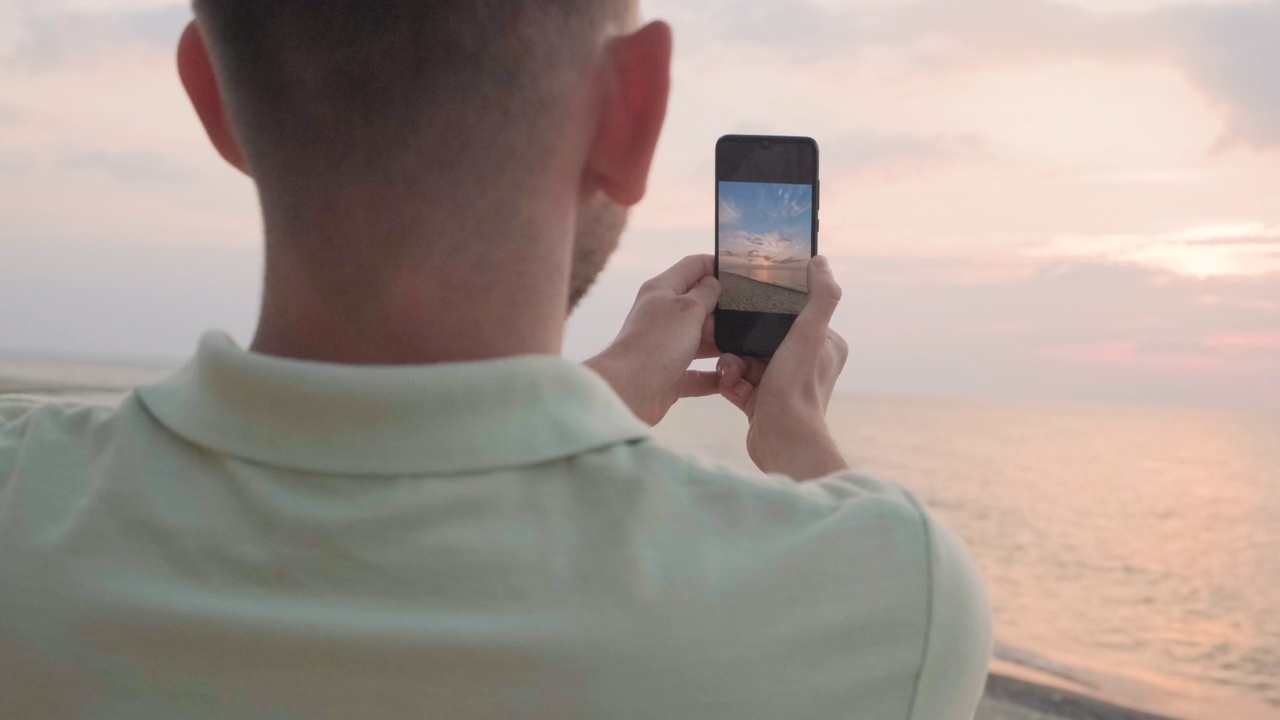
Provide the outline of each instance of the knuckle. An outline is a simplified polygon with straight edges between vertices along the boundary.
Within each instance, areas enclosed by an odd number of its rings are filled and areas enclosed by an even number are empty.
[[[697,299],[687,296],[675,297],[676,308],[681,313],[690,313],[700,309],[701,306]]]
[[[842,370],[847,362],[849,353],[848,352],[847,347],[836,350],[834,356],[834,368],[837,374]]]
[[[828,340],[837,358],[842,362],[847,359],[849,352],[849,347],[847,341],[840,335],[834,331],[828,330]]]

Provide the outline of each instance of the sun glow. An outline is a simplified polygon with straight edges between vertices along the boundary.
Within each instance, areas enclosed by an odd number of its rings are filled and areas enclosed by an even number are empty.
[[[1280,259],[1275,250],[1280,241],[1280,228],[1256,222],[1198,225],[1176,232],[1152,234],[1067,235],[1056,238],[1032,254],[1062,257],[1103,257],[1115,262],[1140,264],[1200,279],[1212,277],[1261,275],[1280,271]]]
[[[1181,274],[1201,279],[1218,276],[1247,274],[1238,256],[1234,257],[1223,248],[1207,247],[1176,247],[1152,253],[1153,264],[1158,264]]]

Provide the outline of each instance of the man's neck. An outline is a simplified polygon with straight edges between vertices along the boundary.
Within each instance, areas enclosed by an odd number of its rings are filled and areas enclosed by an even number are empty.
[[[269,259],[264,300],[258,330],[251,347],[254,352],[295,359],[358,365],[398,365],[464,362],[532,354],[560,354],[566,315],[570,249],[530,252],[528,247],[516,257],[481,259],[471,252],[464,258],[396,269],[396,273],[353,304],[332,287],[325,287],[296,264],[280,258]]]

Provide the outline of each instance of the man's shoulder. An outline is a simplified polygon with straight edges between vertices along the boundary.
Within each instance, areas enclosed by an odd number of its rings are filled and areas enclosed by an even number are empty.
[[[736,554],[750,548],[763,567],[771,565],[770,556],[791,558],[785,562],[805,564],[815,575],[849,573],[851,579],[886,572],[886,581],[925,589],[927,582],[931,520],[913,496],[902,487],[849,471],[802,484],[783,476],[747,472],[674,451],[651,441],[629,445],[621,480],[648,488],[642,499],[663,520],[664,532],[684,533],[688,542],[710,546],[725,545]]]
[[[120,403],[94,402],[16,394],[0,394],[0,431],[13,432],[21,428],[41,427],[45,432],[59,428],[74,433],[76,429],[85,427],[87,423],[98,421],[128,409],[131,398],[127,398]]]
[[[12,394],[0,394],[0,429],[19,422],[37,408],[49,404],[47,400],[33,396]]]
[[[664,532],[710,547],[724,546],[750,566],[772,573],[787,565],[786,575],[831,589],[841,586],[874,604],[890,599],[920,621],[934,610],[937,597],[949,603],[957,593],[965,597],[964,613],[981,622],[987,609],[979,575],[967,548],[958,535],[926,509],[921,501],[903,486],[847,471],[802,484],[783,476],[744,472],[671,450],[655,442],[632,444],[629,469],[639,483],[655,488],[646,502],[661,506],[655,515],[662,518]]]
[[[115,420],[141,411],[131,397],[118,404],[110,404],[20,395],[0,395],[0,487],[5,486],[20,462],[35,462],[41,467],[53,463],[64,472],[70,469],[75,458],[85,458],[84,450],[107,435]]]
[[[682,455],[650,442],[636,446],[634,452],[660,471],[662,482],[687,510],[699,533],[688,535],[687,555],[705,561],[708,547],[724,549],[720,563],[702,563],[701,572],[728,573],[737,568],[741,575],[720,578],[750,591],[746,604],[773,606],[743,615],[754,619],[783,617],[808,633],[816,627],[802,617],[815,619],[824,626],[820,634],[845,637],[855,655],[874,655],[888,674],[913,679],[910,690],[915,717],[970,717],[980,694],[991,649],[990,610],[975,563],[959,536],[925,509],[912,493],[897,485],[848,471],[803,484],[781,476],[754,475]],[[672,519],[675,530],[685,526],[678,513]]]
[[[807,482],[798,482],[786,476],[740,470],[718,462],[676,451],[656,442],[645,442],[632,445],[639,467],[651,473],[672,487],[694,496],[710,505],[709,509],[760,506],[779,512],[789,509],[794,513],[791,518],[800,521],[825,520],[856,510],[864,514],[881,516],[890,521],[900,521],[917,527],[926,519],[920,504],[907,490],[898,485],[873,478],[850,470]],[[777,520],[787,519],[786,515],[774,515]]]

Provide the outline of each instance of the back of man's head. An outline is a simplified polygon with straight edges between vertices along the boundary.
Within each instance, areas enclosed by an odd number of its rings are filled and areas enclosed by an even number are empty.
[[[221,80],[228,109],[247,161],[261,183],[309,181],[326,174],[406,179],[420,173],[464,183],[519,182],[539,165],[555,140],[557,125],[566,112],[565,103],[586,58],[608,27],[628,22],[635,0],[195,0],[195,7]]]

